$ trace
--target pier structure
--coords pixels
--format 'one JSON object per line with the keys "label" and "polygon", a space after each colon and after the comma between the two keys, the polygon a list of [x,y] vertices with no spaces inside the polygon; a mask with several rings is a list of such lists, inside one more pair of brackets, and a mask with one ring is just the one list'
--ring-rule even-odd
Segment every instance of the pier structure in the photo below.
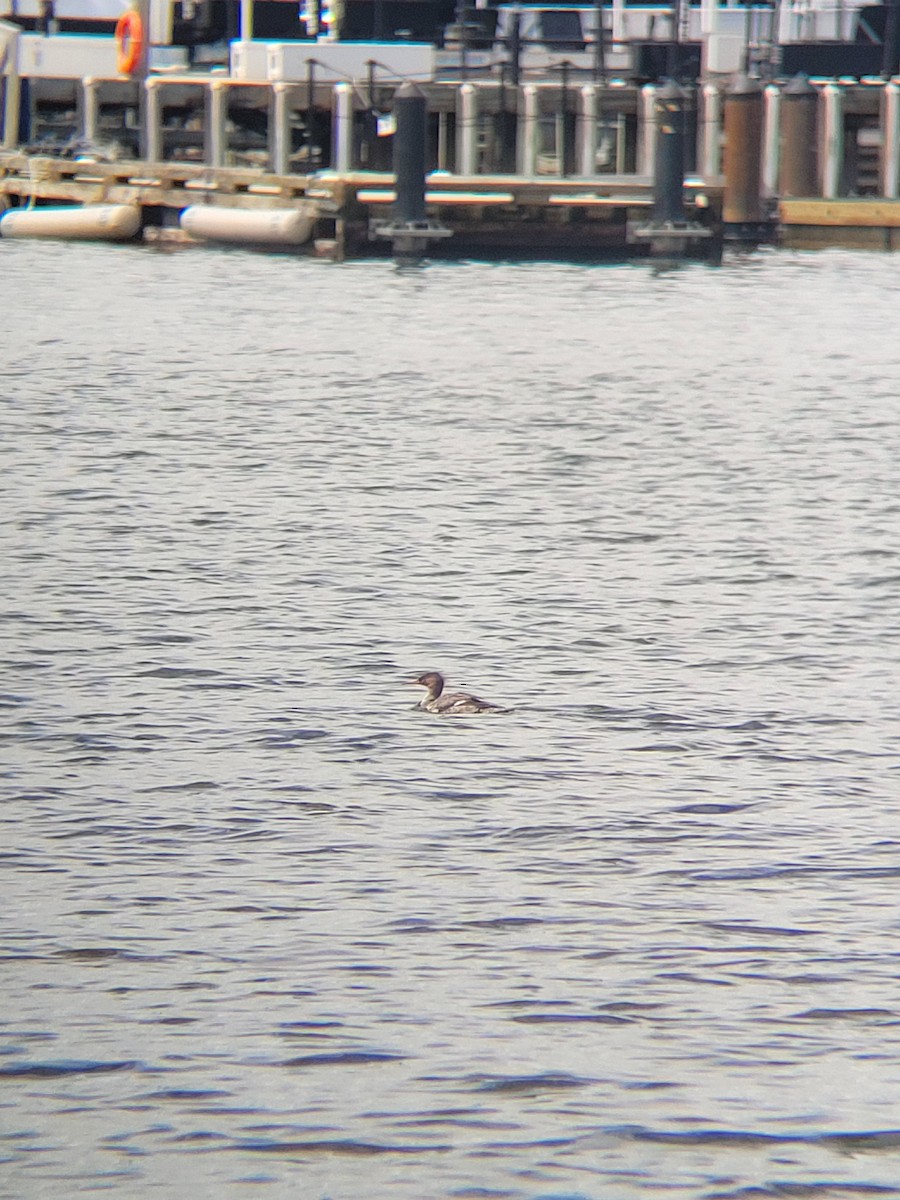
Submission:
{"label": "pier structure", "polygon": [[[373,70],[358,81],[330,80],[322,70],[311,79],[263,81],[216,75],[159,74],[127,81],[118,76],[36,80],[22,90],[15,133],[8,112],[0,161],[0,194],[8,205],[120,203],[140,206],[144,233],[158,238],[179,225],[183,207],[271,210],[300,206],[313,220],[312,240],[343,256],[378,250],[373,237],[389,228],[398,204],[394,153],[405,82]],[[428,81],[415,86],[422,103],[417,160],[421,163],[425,227],[442,238],[442,251],[510,254],[628,252],[627,229],[653,202],[653,177],[640,170],[655,139],[654,117],[636,87],[557,78],[514,86],[498,80]],[[685,202],[709,226],[715,221],[721,186],[693,175],[685,184]],[[423,223],[409,205],[409,182],[399,200],[407,223]],[[192,213],[187,226],[198,233],[197,214]]]}
{"label": "pier structure", "polygon": [[[440,253],[531,254],[649,253],[661,240],[635,232],[653,227],[692,232],[692,250],[706,257],[723,236],[752,242],[773,236],[790,245],[844,244],[892,248],[900,245],[900,82],[899,78],[761,80],[739,72],[680,86],[678,137],[666,132],[665,83],[637,84],[559,62],[551,72],[513,82],[503,73],[419,79],[421,146],[406,149],[423,179],[396,181],[397,116],[408,84],[401,67],[434,66],[422,47],[401,45],[392,64],[368,60],[362,73],[345,79],[338,42],[328,49],[286,43],[275,55],[246,40],[233,46],[230,70],[179,71],[83,73],[82,64],[61,55],[2,60],[0,207],[130,204],[140,210],[139,233],[147,238],[175,236],[293,245],[310,243],[338,257],[378,251],[377,236],[400,222],[440,236]],[[271,214],[268,221],[221,220],[210,213],[217,210]]]}

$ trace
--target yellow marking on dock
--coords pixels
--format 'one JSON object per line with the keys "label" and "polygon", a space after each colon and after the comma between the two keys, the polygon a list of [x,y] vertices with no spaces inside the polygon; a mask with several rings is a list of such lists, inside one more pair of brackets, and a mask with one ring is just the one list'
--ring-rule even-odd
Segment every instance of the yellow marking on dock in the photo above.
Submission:
{"label": "yellow marking on dock", "polygon": [[868,199],[786,199],[779,202],[780,223],[787,226],[858,227],[900,228],[900,200]]}

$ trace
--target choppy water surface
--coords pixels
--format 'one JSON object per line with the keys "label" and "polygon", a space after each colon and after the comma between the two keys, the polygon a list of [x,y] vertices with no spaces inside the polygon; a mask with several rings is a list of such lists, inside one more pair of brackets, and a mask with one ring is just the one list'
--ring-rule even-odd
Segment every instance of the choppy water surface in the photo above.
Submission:
{"label": "choppy water surface", "polygon": [[[900,1195],[900,843],[897,259],[847,254],[779,255],[655,276],[647,267],[441,265],[404,275],[383,262],[340,267],[281,258],[4,243],[3,511],[2,1003],[0,1007],[0,1187],[4,1198],[156,1194],[168,1197],[634,1198]],[[443,720],[418,712],[406,678],[432,667],[515,710],[498,718]]]}

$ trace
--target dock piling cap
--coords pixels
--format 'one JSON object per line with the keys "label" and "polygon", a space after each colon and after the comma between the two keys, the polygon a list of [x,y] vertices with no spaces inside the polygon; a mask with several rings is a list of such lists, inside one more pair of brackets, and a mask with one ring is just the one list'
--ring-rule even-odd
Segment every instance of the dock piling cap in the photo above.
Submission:
{"label": "dock piling cap", "polygon": [[802,72],[793,77],[784,89],[783,95],[788,96],[806,96],[811,94],[815,94],[816,90],[810,82],[808,76]]}
{"label": "dock piling cap", "polygon": [[739,73],[733,79],[727,90],[727,96],[746,96],[759,94],[762,90],[760,81],[752,78],[744,73]]}
{"label": "dock piling cap", "polygon": [[426,98],[423,90],[417,85],[411,81],[405,81],[397,90],[394,94],[394,99],[405,100],[419,98]]}
{"label": "dock piling cap", "polygon": [[657,90],[655,98],[657,102],[672,103],[684,102],[687,98],[687,92],[682,88],[672,78],[667,78]]}

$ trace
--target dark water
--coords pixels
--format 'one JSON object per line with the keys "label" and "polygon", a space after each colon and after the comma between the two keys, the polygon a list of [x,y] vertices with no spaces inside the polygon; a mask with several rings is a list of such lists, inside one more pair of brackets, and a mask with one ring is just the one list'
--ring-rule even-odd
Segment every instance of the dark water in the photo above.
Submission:
{"label": "dark water", "polygon": [[[897,260],[886,256],[763,254],[720,270],[456,265],[399,275],[389,264],[331,265],[243,254],[3,244],[2,669],[0,1192],[4,1198],[80,1196],[403,1198],[900,1197],[900,700],[900,544]],[[407,678],[433,666],[515,711],[502,717],[441,720],[416,711]]]}

